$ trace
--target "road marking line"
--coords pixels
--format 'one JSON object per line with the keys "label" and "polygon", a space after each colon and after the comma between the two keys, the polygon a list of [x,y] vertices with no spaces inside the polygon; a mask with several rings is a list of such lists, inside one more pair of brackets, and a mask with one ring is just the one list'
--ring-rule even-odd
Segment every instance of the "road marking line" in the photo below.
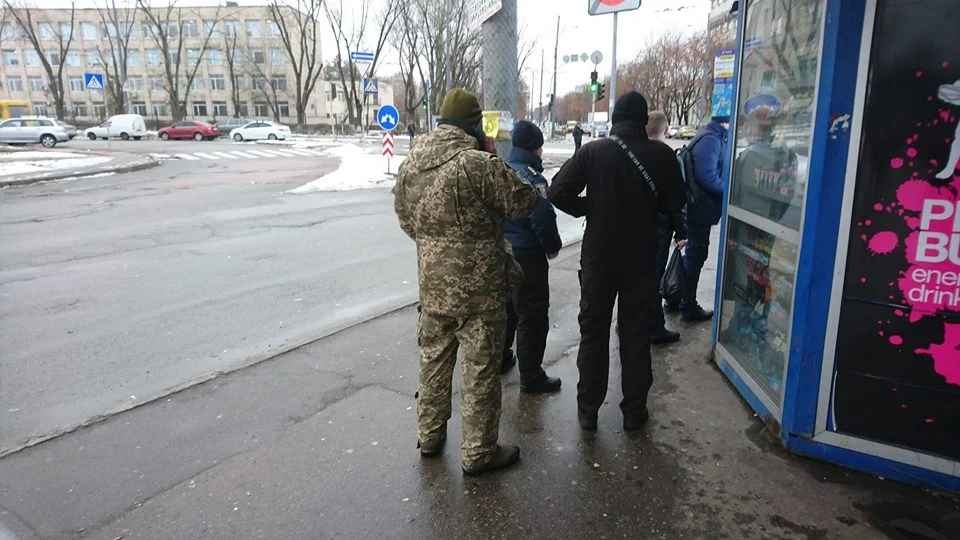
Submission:
{"label": "road marking line", "polygon": [[328,157],[328,155],[323,151],[314,150],[310,149],[303,149],[304,152],[306,152],[310,153],[315,156],[324,157]]}
{"label": "road marking line", "polygon": [[269,157],[290,157],[286,155],[278,152],[274,150],[257,150],[258,153],[267,155]]}
{"label": "road marking line", "polygon": [[277,157],[276,155],[269,153],[265,151],[251,150],[246,151],[251,154],[253,154],[259,157],[265,157],[272,158]]}
{"label": "road marking line", "polygon": [[217,160],[221,159],[220,157],[215,155],[204,153],[198,152],[196,152],[192,154],[201,158],[211,160]]}
{"label": "road marking line", "polygon": [[229,152],[219,152],[219,154],[228,154],[232,157],[240,157],[244,159],[255,159],[258,157],[248,153],[239,151],[231,151]]}
{"label": "road marking line", "polygon": [[286,151],[291,152],[303,156],[311,156],[313,155],[303,150],[295,149],[291,149]]}
{"label": "road marking line", "polygon": [[236,160],[237,156],[230,154],[232,153],[226,152],[211,152],[211,154],[219,156],[223,158],[228,159]]}
{"label": "road marking line", "polygon": [[176,154],[175,156],[181,159],[186,160],[198,160],[201,159],[190,154]]}
{"label": "road marking line", "polygon": [[270,150],[270,152],[273,152],[285,157],[292,157],[298,155],[287,150]]}

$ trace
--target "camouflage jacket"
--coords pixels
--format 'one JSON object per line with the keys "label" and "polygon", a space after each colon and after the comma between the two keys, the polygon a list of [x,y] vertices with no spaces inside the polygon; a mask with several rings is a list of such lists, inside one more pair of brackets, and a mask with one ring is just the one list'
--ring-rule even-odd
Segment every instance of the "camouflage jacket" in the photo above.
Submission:
{"label": "camouflage jacket", "polygon": [[502,308],[506,290],[508,266],[513,262],[505,247],[503,236],[503,220],[526,217],[537,202],[537,191],[526,184],[498,157],[476,149],[476,140],[457,127],[442,125],[428,135],[421,136],[400,169],[394,190],[395,208],[401,227],[418,245],[420,304],[426,311],[451,316],[460,316]]}

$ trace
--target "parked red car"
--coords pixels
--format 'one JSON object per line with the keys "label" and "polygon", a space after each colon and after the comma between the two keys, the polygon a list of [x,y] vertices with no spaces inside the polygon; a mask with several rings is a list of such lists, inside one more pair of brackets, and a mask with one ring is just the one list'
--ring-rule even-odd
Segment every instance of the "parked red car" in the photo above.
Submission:
{"label": "parked red car", "polygon": [[216,126],[204,122],[196,121],[182,121],[170,126],[162,128],[158,131],[158,135],[162,140],[175,139],[192,139],[199,141],[206,139],[211,140],[219,137],[221,133]]}

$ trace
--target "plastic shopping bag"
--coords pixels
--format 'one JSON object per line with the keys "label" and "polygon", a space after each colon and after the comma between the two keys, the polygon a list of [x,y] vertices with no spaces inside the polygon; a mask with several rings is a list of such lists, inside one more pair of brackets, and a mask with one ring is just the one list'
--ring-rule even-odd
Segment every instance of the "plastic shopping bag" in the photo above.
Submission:
{"label": "plastic shopping bag", "polygon": [[667,303],[674,304],[679,304],[682,296],[682,286],[684,278],[684,270],[681,252],[679,249],[674,249],[670,257],[665,271],[660,282],[659,287],[660,295]]}

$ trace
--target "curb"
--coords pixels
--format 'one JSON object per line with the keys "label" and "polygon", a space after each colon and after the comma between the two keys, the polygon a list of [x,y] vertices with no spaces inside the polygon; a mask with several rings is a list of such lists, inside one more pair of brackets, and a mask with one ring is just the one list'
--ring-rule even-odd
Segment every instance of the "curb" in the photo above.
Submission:
{"label": "curb", "polygon": [[4,180],[0,179],[0,188],[10,186],[19,186],[80,176],[85,176],[106,173],[112,173],[119,174],[148,169],[159,165],[159,161],[152,157],[148,156],[142,161],[113,168],[108,167],[99,169],[94,169],[79,172],[75,170],[71,172],[63,171],[65,172],[39,177],[31,177],[12,180]]}

